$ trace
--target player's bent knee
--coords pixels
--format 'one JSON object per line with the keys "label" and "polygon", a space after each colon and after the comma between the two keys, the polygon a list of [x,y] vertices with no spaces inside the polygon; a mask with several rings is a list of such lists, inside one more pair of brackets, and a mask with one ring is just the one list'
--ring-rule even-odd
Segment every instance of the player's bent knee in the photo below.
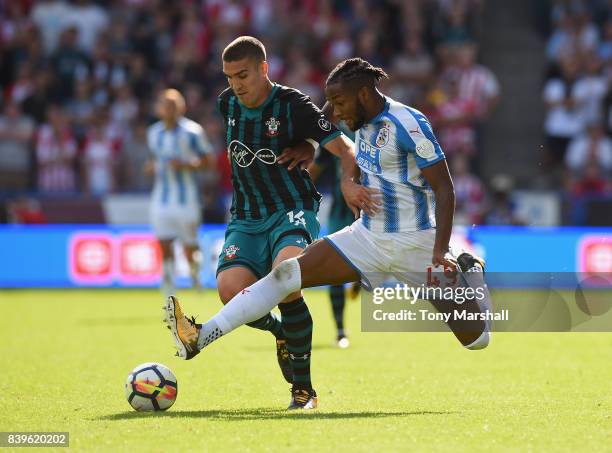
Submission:
{"label": "player's bent knee", "polygon": [[218,291],[221,301],[224,305],[228,303],[231,299],[243,289],[238,285],[233,285],[218,285]]}
{"label": "player's bent knee", "polygon": [[223,304],[226,304],[240,292],[257,281],[257,277],[249,271],[244,268],[238,267],[222,270],[217,277],[217,287],[219,296]]}
{"label": "player's bent knee", "polygon": [[280,303],[286,303],[293,302],[298,299],[302,297],[303,297],[303,295],[301,291],[300,291],[293,293],[289,294],[286,298],[281,301]]}
{"label": "player's bent knee", "polygon": [[278,281],[284,281],[289,280],[295,278],[300,272],[300,267],[297,258],[293,257],[295,258],[290,258],[279,263],[273,270],[271,274],[274,279]]}
{"label": "player's bent knee", "polygon": [[491,340],[491,332],[486,328],[477,339],[473,342],[465,346],[466,349],[473,350],[481,350],[486,348],[489,344]]}

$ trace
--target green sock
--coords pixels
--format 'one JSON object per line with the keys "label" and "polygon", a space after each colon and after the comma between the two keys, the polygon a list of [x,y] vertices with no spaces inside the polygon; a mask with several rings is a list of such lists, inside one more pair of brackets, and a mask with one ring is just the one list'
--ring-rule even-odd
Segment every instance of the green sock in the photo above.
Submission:
{"label": "green sock", "polygon": [[281,320],[275,313],[271,312],[266,315],[254,321],[246,324],[249,326],[260,330],[269,331],[278,339],[283,339],[284,335],[282,327]]}
{"label": "green sock", "polygon": [[343,285],[329,286],[329,291],[332,307],[333,314],[339,336],[344,334],[344,327],[343,322],[345,302],[345,291]]}
{"label": "green sock", "polygon": [[310,363],[312,344],[312,336],[313,322],[308,308],[302,297],[291,302],[278,304],[282,315],[282,324],[286,339],[286,345],[290,355],[290,361],[294,372],[293,387],[299,389],[311,390],[312,388],[310,369]]}

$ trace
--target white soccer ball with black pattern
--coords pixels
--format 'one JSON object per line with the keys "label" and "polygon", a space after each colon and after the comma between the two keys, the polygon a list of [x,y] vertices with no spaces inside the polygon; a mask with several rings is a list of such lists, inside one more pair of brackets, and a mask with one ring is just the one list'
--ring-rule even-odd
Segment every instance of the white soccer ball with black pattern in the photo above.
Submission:
{"label": "white soccer ball with black pattern", "polygon": [[178,388],[176,378],[169,368],[159,363],[150,362],[139,365],[128,375],[125,386],[125,394],[128,402],[136,411],[162,411],[166,410],[172,406],[176,400]]}

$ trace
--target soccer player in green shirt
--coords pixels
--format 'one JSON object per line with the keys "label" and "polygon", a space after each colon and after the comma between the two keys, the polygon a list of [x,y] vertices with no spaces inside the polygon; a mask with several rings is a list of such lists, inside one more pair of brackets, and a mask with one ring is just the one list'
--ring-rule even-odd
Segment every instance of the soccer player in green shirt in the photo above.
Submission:
{"label": "soccer player in green shirt", "polygon": [[[280,262],[298,256],[306,246],[318,237],[319,225],[316,216],[321,198],[307,172],[299,166],[284,166],[279,158],[284,150],[305,141],[315,142],[340,156],[344,175],[352,175],[343,182],[343,193],[358,206],[367,190],[354,181],[358,175],[352,142],[342,135],[307,96],[297,90],[274,83],[268,77],[268,66],[264,45],[255,38],[243,36],[230,43],[223,52],[223,71],[230,86],[218,96],[218,109],[225,123],[227,149],[232,168],[233,197],[231,215],[217,269],[217,281],[220,298],[224,304],[266,274]],[[292,398],[288,409],[311,409],[317,406],[317,396],[311,382],[310,367],[312,320],[301,290],[289,295],[279,306],[281,318],[271,312],[248,325],[255,328],[272,332],[277,337],[277,353],[285,378],[292,383]],[[175,335],[196,333],[194,319],[184,316],[176,298],[170,296],[166,308],[166,320]],[[190,359],[198,353],[198,349],[188,350],[176,337],[179,357]]]}

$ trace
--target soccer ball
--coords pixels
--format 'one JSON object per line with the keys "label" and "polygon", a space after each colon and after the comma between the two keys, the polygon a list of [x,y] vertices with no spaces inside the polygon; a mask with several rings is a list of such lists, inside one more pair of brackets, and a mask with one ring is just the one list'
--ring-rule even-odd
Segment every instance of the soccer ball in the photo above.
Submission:
{"label": "soccer ball", "polygon": [[159,363],[149,362],[138,366],[128,375],[125,386],[125,393],[127,400],[134,409],[138,411],[161,411],[166,410],[172,406],[176,400],[178,389],[176,378],[169,368]]}

